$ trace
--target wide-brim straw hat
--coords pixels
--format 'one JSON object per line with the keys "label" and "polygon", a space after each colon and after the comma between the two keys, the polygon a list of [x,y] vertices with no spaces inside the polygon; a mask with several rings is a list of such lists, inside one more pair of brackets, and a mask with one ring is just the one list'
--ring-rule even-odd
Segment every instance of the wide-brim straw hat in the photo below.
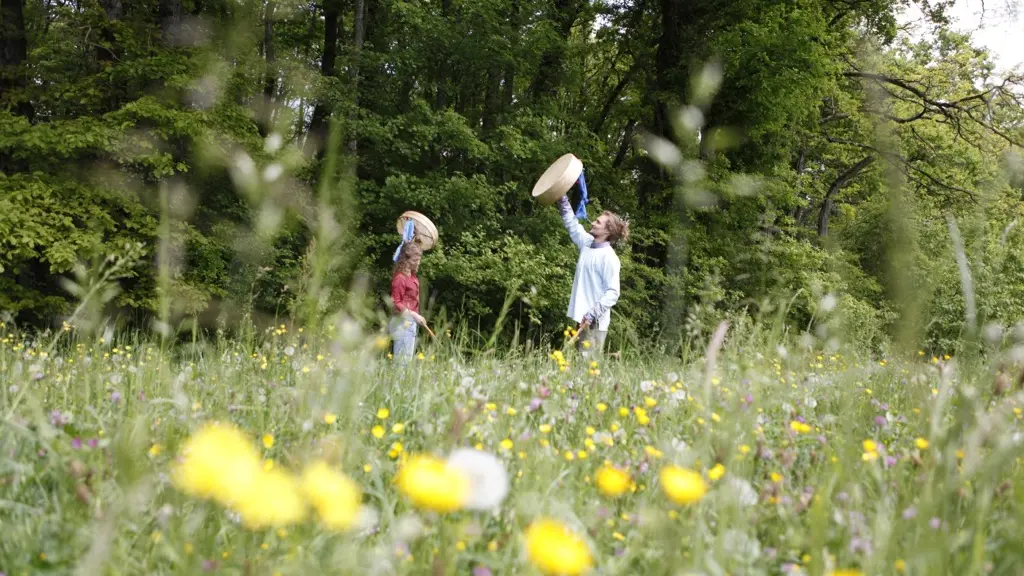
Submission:
{"label": "wide-brim straw hat", "polygon": [[579,178],[583,170],[583,162],[573,154],[569,153],[564,155],[557,160],[544,172],[536,183],[532,191],[532,195],[541,205],[551,205],[567,194]]}
{"label": "wide-brim straw hat", "polygon": [[438,231],[436,227],[431,220],[422,214],[414,211],[406,211],[401,215],[397,221],[397,229],[400,236],[403,232],[405,227],[406,220],[413,220],[415,232],[413,241],[420,245],[424,251],[429,250],[435,246],[439,238]]}

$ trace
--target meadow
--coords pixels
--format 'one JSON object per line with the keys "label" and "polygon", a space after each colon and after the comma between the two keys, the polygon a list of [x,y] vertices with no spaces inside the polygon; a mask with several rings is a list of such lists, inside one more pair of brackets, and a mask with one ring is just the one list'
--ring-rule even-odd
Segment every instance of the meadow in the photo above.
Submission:
{"label": "meadow", "polygon": [[1023,356],[1011,331],[981,354],[959,358],[920,352],[875,356],[811,337],[790,338],[749,323],[728,327],[681,358],[623,352],[588,363],[573,350],[470,352],[463,334],[441,331],[407,367],[390,360],[387,339],[345,319],[314,335],[282,325],[247,337],[215,339],[172,347],[152,338],[113,333],[87,335],[70,326],[54,334],[28,335],[6,325],[0,337],[2,432],[0,440],[0,570],[2,574],[553,574],[1019,574],[1024,567],[1022,546],[1021,391],[1013,365]]}

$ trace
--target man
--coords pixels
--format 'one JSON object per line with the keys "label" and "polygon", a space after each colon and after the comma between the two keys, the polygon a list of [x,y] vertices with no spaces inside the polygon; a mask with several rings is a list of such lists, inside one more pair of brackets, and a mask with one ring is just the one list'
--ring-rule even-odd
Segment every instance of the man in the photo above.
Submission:
{"label": "man", "polygon": [[620,294],[620,260],[611,246],[628,238],[630,224],[614,213],[606,211],[592,222],[589,234],[578,221],[567,196],[563,196],[557,203],[562,220],[573,242],[580,251],[575,273],[568,311],[568,316],[578,323],[579,339],[577,344],[585,358],[592,352],[598,354],[602,351],[610,320],[610,310],[618,301]]}

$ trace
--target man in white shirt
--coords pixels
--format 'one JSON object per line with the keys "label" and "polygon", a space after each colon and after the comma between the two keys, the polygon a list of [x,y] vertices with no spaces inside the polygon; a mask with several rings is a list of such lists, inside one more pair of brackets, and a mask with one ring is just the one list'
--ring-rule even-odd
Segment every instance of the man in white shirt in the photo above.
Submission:
{"label": "man in white shirt", "polygon": [[618,301],[620,294],[620,262],[611,245],[628,238],[630,224],[612,212],[605,211],[593,222],[589,233],[578,222],[567,196],[563,196],[557,204],[563,222],[573,242],[580,251],[574,278],[567,316],[577,322],[580,334],[578,346],[585,357],[591,352],[601,353],[610,321],[610,310]]}

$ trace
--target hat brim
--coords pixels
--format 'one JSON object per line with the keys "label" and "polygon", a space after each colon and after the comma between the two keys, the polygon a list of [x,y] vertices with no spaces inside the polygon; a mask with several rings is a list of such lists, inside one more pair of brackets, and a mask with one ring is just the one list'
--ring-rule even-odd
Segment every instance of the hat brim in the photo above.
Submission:
{"label": "hat brim", "polygon": [[533,198],[543,205],[550,205],[566,195],[579,178],[583,170],[582,161],[574,155],[570,153],[564,155],[554,162],[541,176],[536,183],[532,191]]}
{"label": "hat brim", "polygon": [[414,223],[414,241],[418,244],[425,250],[430,250],[435,246],[439,237],[438,230],[431,220],[422,214],[414,211],[406,211],[398,219],[396,225],[397,230],[400,236],[404,232],[405,222],[411,219]]}

